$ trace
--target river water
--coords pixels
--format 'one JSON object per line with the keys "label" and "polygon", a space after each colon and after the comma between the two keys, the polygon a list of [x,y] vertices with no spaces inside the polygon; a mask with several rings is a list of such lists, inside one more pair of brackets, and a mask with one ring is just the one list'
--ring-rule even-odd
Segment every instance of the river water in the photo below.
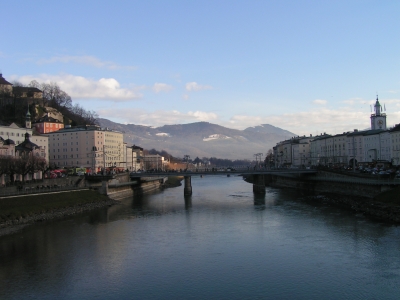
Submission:
{"label": "river water", "polygon": [[183,199],[183,186],[154,193],[135,200],[127,199],[120,205],[70,218],[30,226],[13,235],[0,237],[0,299],[398,299],[400,292],[400,228],[371,220],[363,216],[333,206],[298,200],[301,196],[297,191],[267,188],[265,197],[254,197],[251,185],[240,178],[220,176],[192,177],[193,194],[191,199]]}

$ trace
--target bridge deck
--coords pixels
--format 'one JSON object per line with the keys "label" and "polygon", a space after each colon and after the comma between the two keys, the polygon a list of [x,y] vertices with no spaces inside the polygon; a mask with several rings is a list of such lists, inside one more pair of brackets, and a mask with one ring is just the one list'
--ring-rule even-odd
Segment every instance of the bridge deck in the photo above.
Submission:
{"label": "bridge deck", "polygon": [[[177,172],[151,172],[131,173],[130,176],[132,178],[176,176],[180,176],[221,175],[235,175],[239,176],[252,175],[274,175],[282,177],[294,178],[303,175],[318,175],[318,171],[311,169],[285,169],[249,170],[245,169],[245,170],[224,171],[192,170]],[[304,180],[331,182],[338,182],[360,184],[383,185],[400,185],[400,179],[370,178],[365,178],[353,177],[350,175],[346,177],[333,177],[307,176]]]}
{"label": "bridge deck", "polygon": [[261,175],[276,174],[274,175],[283,174],[316,174],[317,172],[316,170],[312,170],[302,169],[298,170],[294,169],[294,170],[289,169],[281,170],[249,170],[222,171],[190,170],[179,172],[150,172],[130,173],[131,178],[145,177],[160,176],[186,176],[209,175],[240,175],[238,176],[245,175]]}

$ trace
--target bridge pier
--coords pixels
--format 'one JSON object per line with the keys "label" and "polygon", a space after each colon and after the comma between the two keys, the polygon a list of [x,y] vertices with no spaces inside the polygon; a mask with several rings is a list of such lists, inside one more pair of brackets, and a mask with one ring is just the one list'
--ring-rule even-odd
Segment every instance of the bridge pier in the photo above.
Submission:
{"label": "bridge pier", "polygon": [[258,194],[264,194],[266,193],[265,188],[265,183],[264,176],[263,174],[259,174],[257,175],[253,175],[253,180],[254,178],[253,185],[253,193]]}
{"label": "bridge pier", "polygon": [[191,177],[192,176],[184,176],[184,196],[191,196],[192,194]]}

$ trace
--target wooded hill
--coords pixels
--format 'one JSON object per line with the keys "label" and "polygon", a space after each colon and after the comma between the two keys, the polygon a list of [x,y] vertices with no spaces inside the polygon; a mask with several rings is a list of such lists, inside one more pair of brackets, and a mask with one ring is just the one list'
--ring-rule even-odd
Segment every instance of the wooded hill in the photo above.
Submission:
{"label": "wooded hill", "polygon": [[[67,125],[91,125],[95,123],[98,116],[96,112],[86,110],[78,104],[73,104],[71,97],[54,82],[41,84],[34,80],[26,86],[18,82],[13,82],[12,92],[0,90],[0,119],[5,123],[10,123],[14,122],[21,125],[25,123],[26,112],[29,110],[33,122],[47,113],[47,107],[54,108],[64,116],[63,123]],[[29,89],[41,92],[32,94],[23,91],[29,91]]]}

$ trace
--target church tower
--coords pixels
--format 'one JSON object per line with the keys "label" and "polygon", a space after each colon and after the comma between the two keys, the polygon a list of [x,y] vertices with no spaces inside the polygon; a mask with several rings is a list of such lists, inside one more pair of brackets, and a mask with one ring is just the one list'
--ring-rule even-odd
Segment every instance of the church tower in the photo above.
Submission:
{"label": "church tower", "polygon": [[25,126],[27,129],[31,129],[31,115],[29,111],[29,107],[28,105],[28,110],[26,115]]}
{"label": "church tower", "polygon": [[386,124],[386,113],[382,113],[382,107],[380,104],[377,96],[375,105],[374,106],[375,113],[373,114],[371,114],[371,128],[372,130],[379,129],[385,130],[387,129]]}

